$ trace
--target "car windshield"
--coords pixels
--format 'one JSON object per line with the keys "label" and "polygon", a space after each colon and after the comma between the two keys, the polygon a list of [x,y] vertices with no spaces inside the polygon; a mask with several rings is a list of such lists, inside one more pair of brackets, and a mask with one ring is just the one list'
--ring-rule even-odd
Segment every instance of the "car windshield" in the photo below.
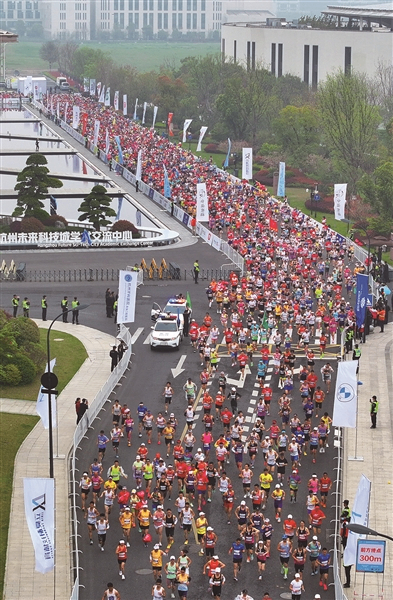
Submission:
{"label": "car windshield", "polygon": [[177,329],[177,324],[173,321],[160,321],[156,323],[155,331],[169,332],[167,331],[172,332],[170,331],[176,332],[178,328]]}
{"label": "car windshield", "polygon": [[181,305],[167,304],[164,309],[163,311],[164,313],[179,314],[183,314],[186,307],[186,305]]}

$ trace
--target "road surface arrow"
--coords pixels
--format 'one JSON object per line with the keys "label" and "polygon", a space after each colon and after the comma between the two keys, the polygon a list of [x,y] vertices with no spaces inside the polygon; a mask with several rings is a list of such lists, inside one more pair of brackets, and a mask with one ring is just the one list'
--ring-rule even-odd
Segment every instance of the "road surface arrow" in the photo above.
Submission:
{"label": "road surface arrow", "polygon": [[187,357],[187,355],[182,355],[179,360],[177,365],[174,369],[172,368],[171,370],[173,378],[175,378],[182,373],[185,369],[182,368],[183,365]]}
{"label": "road surface arrow", "polygon": [[[239,377],[239,380],[230,378],[228,376],[227,380],[227,384],[231,386],[235,386],[238,388],[243,388],[245,383],[246,376],[251,373],[250,367],[246,364],[244,378]],[[240,370],[236,373],[241,375],[241,371]]]}

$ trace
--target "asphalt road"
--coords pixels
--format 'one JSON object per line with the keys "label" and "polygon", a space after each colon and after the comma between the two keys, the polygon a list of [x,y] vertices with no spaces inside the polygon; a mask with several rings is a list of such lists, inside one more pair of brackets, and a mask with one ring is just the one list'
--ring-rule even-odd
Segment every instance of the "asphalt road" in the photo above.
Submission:
{"label": "asphalt road", "polygon": [[[194,316],[200,321],[208,308],[203,284],[185,288],[183,282],[173,282],[164,287],[145,286],[138,294],[136,323],[129,329],[144,328],[133,348],[134,356],[131,368],[116,397],[130,406],[135,420],[137,405],[142,399],[155,415],[163,406],[162,391],[166,382],[172,381],[175,392],[172,408],[179,421],[179,431],[183,431],[185,402],[182,387],[188,375],[199,384],[200,363],[198,354],[194,354],[188,340],[184,340],[179,351],[151,351],[146,341],[150,328],[150,309],[153,301],[165,302],[172,293],[190,291]],[[112,580],[124,599],[131,600],[140,600],[143,589],[143,597],[149,597],[153,579],[149,563],[149,549],[144,548],[136,529],[132,529],[132,540],[126,570],[126,580],[122,581],[118,575],[115,548],[122,535],[116,506],[111,516],[105,553],[100,552],[96,542],[91,547],[88,542],[87,529],[81,516],[80,560],[83,570],[81,574],[81,600],[95,600],[101,598],[107,582]],[[229,526],[224,518],[220,494],[218,490],[213,497],[213,502],[205,507],[208,519],[218,536],[217,553],[227,565],[224,574],[227,579],[222,598],[234,598],[245,586],[253,598],[260,598],[265,591],[269,591],[273,600],[280,598],[282,593],[288,593],[294,570],[292,564],[288,581],[284,581],[280,571],[279,559],[275,549],[282,535],[282,524],[275,523],[272,503],[270,499],[265,513],[274,523],[272,556],[268,561],[264,580],[259,582],[256,561],[244,565],[237,583],[233,581],[232,561],[227,552],[238,534],[235,517]],[[305,500],[307,493],[307,481],[315,470],[320,477],[325,469],[334,480],[334,450],[332,442],[326,454],[318,454],[316,465],[312,465],[310,456],[303,457],[301,471],[302,482],[297,504],[289,504],[289,491],[286,484],[287,499],[284,503],[283,516],[291,513],[297,522],[302,518],[307,519]],[[98,430],[102,428],[107,432],[112,428],[111,403],[107,402],[94,427],[87,432],[87,438],[82,441],[78,464],[81,472],[89,466],[96,453],[96,437]],[[192,561],[191,572],[192,580],[188,597],[192,599],[207,597],[207,578],[201,575],[204,559],[198,555],[199,546],[191,542],[189,551]],[[135,436],[130,449],[122,439],[120,450],[120,462],[130,477],[127,483],[128,489],[134,488],[131,467],[140,441],[147,441],[145,436],[140,440]],[[238,407],[246,414],[256,385],[256,366],[246,377]],[[324,593],[318,585],[319,577],[311,577],[308,562],[304,577],[307,599],[320,590],[326,599],[334,598],[333,588]],[[320,538],[321,544],[331,547],[329,535],[334,530],[330,522],[334,515],[330,505],[334,503],[334,496],[330,496],[327,512],[326,525]],[[237,498],[236,507],[243,498],[242,488],[233,460],[226,471],[234,483]],[[266,419],[267,428],[278,413],[277,400],[281,392],[277,389],[276,377],[273,377],[273,388],[272,415]],[[229,356],[221,356],[219,367],[235,380],[240,377],[236,369],[231,369]],[[175,536],[175,543],[170,552],[178,557],[184,534],[177,526]],[[175,380],[171,372],[182,355],[186,355],[183,372]],[[302,415],[297,382],[292,409]],[[261,452],[257,458],[254,482],[264,467]],[[104,463],[104,472],[113,462],[112,449],[108,447]],[[155,441],[149,448],[149,456],[154,457],[156,452],[165,453],[162,446],[158,446]],[[203,432],[200,415],[193,433],[198,440]],[[210,386],[213,397],[218,388],[217,375]],[[326,402],[326,408],[331,415],[332,391]],[[215,425],[213,433],[217,435],[221,432],[221,426]],[[174,504],[173,498],[165,502],[165,508]],[[212,309],[211,313],[218,322],[217,316]],[[220,354],[226,354],[222,347]],[[334,391],[334,379],[331,386]],[[99,509],[103,507],[101,499]]]}

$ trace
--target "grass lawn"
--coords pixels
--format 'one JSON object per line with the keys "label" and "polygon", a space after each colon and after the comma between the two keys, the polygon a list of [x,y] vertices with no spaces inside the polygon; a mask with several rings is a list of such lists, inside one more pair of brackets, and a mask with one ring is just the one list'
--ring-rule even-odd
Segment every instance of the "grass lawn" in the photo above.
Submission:
{"label": "grass lawn", "polygon": [[[11,497],[13,478],[14,463],[15,457],[20,445],[38,421],[38,417],[12,414],[8,414],[0,413],[0,446],[1,450],[0,473],[0,483],[2,491],[0,498],[0,512],[1,516],[0,527],[0,597],[3,597],[4,573],[7,547],[7,543]],[[24,519],[24,514],[19,516]]]}
{"label": "grass lawn", "polygon": [[[159,70],[160,65],[167,64],[179,67],[181,59],[191,56],[203,56],[220,51],[220,44],[211,42],[205,43],[136,42],[132,41],[124,42],[117,41],[112,43],[85,42],[85,45],[94,49],[99,49],[108,54],[118,65],[128,64],[136,68],[141,72],[153,70]],[[22,41],[16,44],[8,44],[6,50],[6,65],[7,73],[11,74],[16,68],[23,75],[25,70],[33,70],[36,75],[48,69],[48,63],[39,58],[39,51],[42,46],[41,42]]]}
{"label": "grass lawn", "polygon": [[[57,361],[54,371],[57,375],[59,379],[58,389],[59,394],[79,369],[87,357],[87,353],[82,343],[72,335],[51,330],[50,339],[51,359],[56,357]],[[40,385],[40,378],[42,374],[41,372],[31,384],[13,387],[7,386],[0,387],[0,397],[36,401]],[[47,329],[40,329],[40,342],[46,354],[46,345]]]}

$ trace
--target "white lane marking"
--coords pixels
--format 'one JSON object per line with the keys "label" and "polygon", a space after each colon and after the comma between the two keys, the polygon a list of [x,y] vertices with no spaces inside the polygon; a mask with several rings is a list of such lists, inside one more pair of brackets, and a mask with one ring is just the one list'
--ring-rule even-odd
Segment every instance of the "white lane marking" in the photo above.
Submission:
{"label": "white lane marking", "polygon": [[141,327],[137,329],[136,329],[135,333],[132,335],[131,339],[131,343],[134,344],[135,344],[137,340],[144,330],[144,329],[145,328]]}
{"label": "white lane marking", "polygon": [[145,340],[143,342],[144,345],[146,345],[150,344],[150,336],[151,334],[149,333]]}

